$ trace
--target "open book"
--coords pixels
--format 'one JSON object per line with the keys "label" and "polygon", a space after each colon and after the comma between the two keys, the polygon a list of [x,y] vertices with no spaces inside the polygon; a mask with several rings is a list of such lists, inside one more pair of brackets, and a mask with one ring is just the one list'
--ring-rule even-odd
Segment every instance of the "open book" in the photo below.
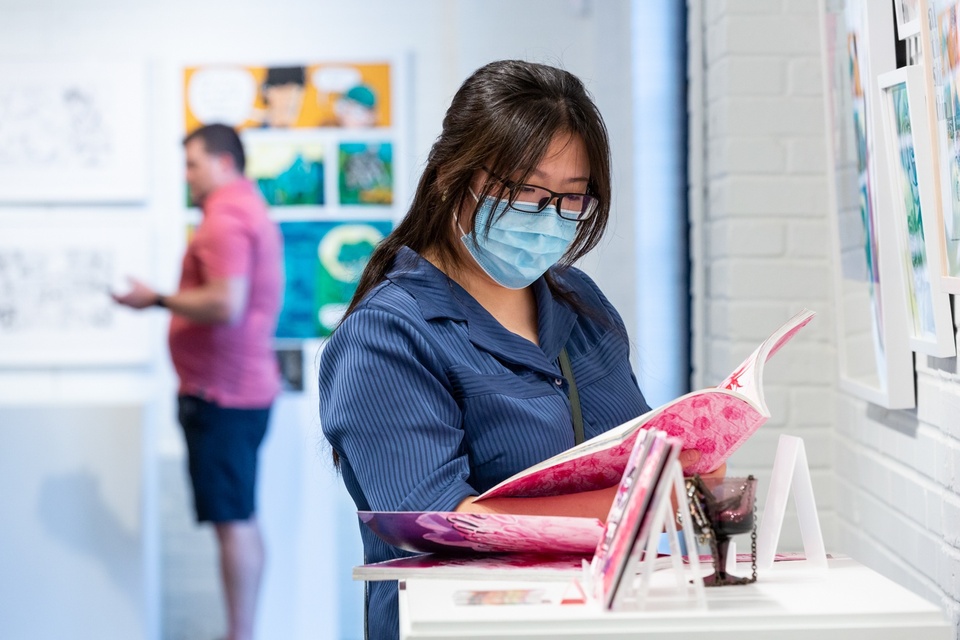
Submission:
{"label": "open book", "polygon": [[358,515],[361,521],[388,544],[411,552],[470,553],[519,553],[590,554],[594,552],[605,526],[596,518],[488,513],[444,512],[409,512],[359,511]]}
{"label": "open book", "polygon": [[691,474],[708,472],[717,468],[770,417],[763,395],[762,380],[764,363],[813,318],[815,312],[804,309],[779,328],[769,337],[718,386],[689,393],[517,474],[497,485],[481,495],[478,500],[495,497],[534,497],[575,493],[612,487],[620,482],[640,430],[658,429],[682,441],[682,450],[697,449],[701,454],[700,461],[684,471]]}

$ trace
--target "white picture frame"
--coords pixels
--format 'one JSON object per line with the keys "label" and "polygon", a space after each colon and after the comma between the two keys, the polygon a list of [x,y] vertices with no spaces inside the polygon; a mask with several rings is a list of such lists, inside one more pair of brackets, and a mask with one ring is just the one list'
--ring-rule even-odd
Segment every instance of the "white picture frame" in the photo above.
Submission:
{"label": "white picture frame", "polygon": [[136,219],[132,211],[113,211],[109,215],[87,210],[78,211],[77,219],[70,224],[62,216],[53,219],[36,211],[20,210],[6,215],[0,231],[0,369],[7,368],[142,365],[151,361],[157,346],[151,336],[156,335],[152,314],[123,307],[110,298],[110,292],[122,293],[129,288],[128,277],[150,280],[152,250],[149,232],[136,222],[117,223],[118,218]]}
{"label": "white picture frame", "polygon": [[939,267],[941,258],[937,232],[936,166],[931,128],[927,116],[923,71],[920,66],[908,66],[880,75],[878,79],[880,118],[883,127],[891,189],[890,201],[896,230],[896,243],[885,243],[884,247],[894,252],[903,283],[902,300],[908,309],[910,346],[915,352],[937,357],[951,357],[957,355],[949,295],[942,291]]}
{"label": "white picture frame", "polygon": [[137,62],[58,60],[60,61],[0,62],[0,174],[0,204],[129,204],[145,202],[147,196],[146,127],[148,109],[145,65]]}
{"label": "white picture frame", "polygon": [[908,338],[907,312],[902,300],[903,281],[899,267],[888,245],[897,241],[891,206],[883,127],[879,125],[877,75],[895,69],[893,13],[887,0],[820,0],[824,93],[826,101],[829,212],[834,226],[833,253],[836,263],[834,289],[840,387],[847,392],[886,409],[908,409],[916,405],[914,357]]}
{"label": "white picture frame", "polygon": [[[920,40],[926,88],[928,120],[931,124],[935,158],[938,201],[937,210],[938,222],[936,232],[940,250],[940,273],[942,290],[952,294],[960,294],[960,183],[954,178],[960,171],[960,136],[956,135],[956,128],[960,123],[960,115],[953,106],[960,88],[960,67],[950,54],[950,42],[956,40],[957,17],[960,13],[960,0],[918,0],[920,4],[921,28]],[[947,37],[941,38],[941,31],[946,33]]]}
{"label": "white picture frame", "polygon": [[894,10],[896,18],[898,39],[905,40],[920,33],[921,29],[921,20],[920,13],[921,11],[920,0],[894,0]]}

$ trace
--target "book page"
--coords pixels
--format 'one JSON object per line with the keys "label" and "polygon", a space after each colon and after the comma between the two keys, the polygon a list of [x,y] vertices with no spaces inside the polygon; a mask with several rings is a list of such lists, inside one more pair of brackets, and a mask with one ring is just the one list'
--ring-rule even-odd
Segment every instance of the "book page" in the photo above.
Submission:
{"label": "book page", "polygon": [[775,331],[755,349],[753,353],[740,364],[731,375],[719,384],[718,388],[727,389],[742,394],[766,412],[762,388],[762,379],[763,365],[771,357],[804,326],[812,319],[816,313],[808,309],[803,309]]}

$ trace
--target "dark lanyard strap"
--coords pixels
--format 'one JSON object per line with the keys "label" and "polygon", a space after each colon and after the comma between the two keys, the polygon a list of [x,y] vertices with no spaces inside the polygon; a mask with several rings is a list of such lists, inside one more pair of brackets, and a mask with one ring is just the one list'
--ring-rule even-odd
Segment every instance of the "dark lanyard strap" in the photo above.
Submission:
{"label": "dark lanyard strap", "polygon": [[560,352],[558,359],[562,374],[567,380],[569,387],[568,395],[571,406],[574,432],[575,442],[578,445],[584,441],[584,435],[583,422],[579,396],[573,371],[568,354],[565,347]]}

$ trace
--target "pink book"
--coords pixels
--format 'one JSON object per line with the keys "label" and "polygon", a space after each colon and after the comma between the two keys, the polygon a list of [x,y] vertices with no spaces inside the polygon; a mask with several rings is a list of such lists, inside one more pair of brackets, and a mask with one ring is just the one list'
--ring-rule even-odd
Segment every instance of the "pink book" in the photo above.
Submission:
{"label": "pink book", "polygon": [[638,445],[633,452],[618,489],[617,495],[607,517],[604,533],[591,565],[593,580],[602,594],[610,593],[619,580],[631,545],[637,536],[642,522],[652,507],[651,498],[660,479],[665,465],[669,459],[675,459],[679,442],[666,437],[662,431],[647,431],[643,442],[637,437]]}
{"label": "pink book", "polygon": [[551,581],[568,581],[582,577],[584,562],[590,562],[590,554],[566,554],[510,553],[474,555],[425,554],[358,566],[353,569],[353,579],[370,581],[399,580],[410,578],[456,579],[497,579]]}
{"label": "pink book", "polygon": [[731,374],[719,386],[689,393],[517,474],[495,486],[480,496],[478,500],[495,497],[535,497],[566,494],[606,488],[619,484],[638,435],[644,430],[657,429],[681,441],[683,450],[698,449],[702,458],[687,473],[705,473],[716,469],[770,417],[763,395],[762,376],[765,362],[811,320],[815,312],[804,309],[775,331]]}
{"label": "pink book", "polygon": [[470,553],[481,552],[513,553],[517,552],[563,554],[593,554],[603,530],[603,524],[595,518],[560,516],[541,516],[493,513],[437,512],[382,512],[358,511],[361,521],[388,544],[412,552]]}

